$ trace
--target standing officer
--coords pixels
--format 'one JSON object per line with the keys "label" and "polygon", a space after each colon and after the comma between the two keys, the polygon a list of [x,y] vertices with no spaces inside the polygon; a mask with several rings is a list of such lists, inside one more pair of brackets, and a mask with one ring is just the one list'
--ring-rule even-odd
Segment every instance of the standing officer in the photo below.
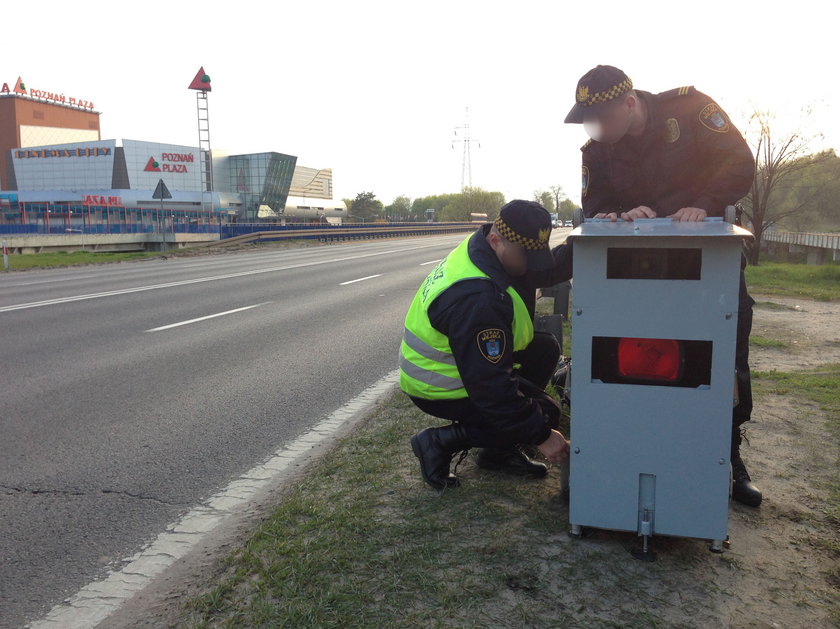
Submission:
{"label": "standing officer", "polygon": [[[565,123],[582,123],[591,140],[583,146],[582,201],[584,216],[589,217],[631,220],[639,218],[669,217],[681,221],[702,221],[708,216],[723,216],[726,206],[734,204],[749,192],[754,176],[754,160],[750,149],[725,112],[709,97],[691,87],[682,87],[658,94],[634,90],[632,82],[623,71],[612,66],[598,65],[578,81],[575,104],[565,119]],[[752,401],[748,353],[754,301],[747,292],[743,271],[746,261],[742,257],[736,349],[736,370],[740,402],[734,409],[731,460],[733,472],[733,499],[747,505],[756,507],[761,504],[762,494],[752,482],[740,455],[741,425],[750,419]]]}
{"label": "standing officer", "polygon": [[571,248],[565,245],[550,250],[551,219],[549,213],[537,203],[516,199],[503,207],[494,223],[485,224],[444,258],[424,281],[413,300],[406,317],[400,360],[400,387],[425,413],[454,422],[447,426],[428,428],[411,438],[412,450],[419,460],[423,479],[435,489],[458,486],[458,479],[449,471],[453,455],[473,447],[482,448],[476,463],[484,469],[499,470],[530,477],[545,477],[548,467],[529,459],[520,446],[533,445],[551,462],[558,462],[568,455],[568,444],[557,428],[559,420],[559,406],[544,390],[558,362],[560,349],[553,335],[534,331],[533,323],[536,289],[571,278]]}

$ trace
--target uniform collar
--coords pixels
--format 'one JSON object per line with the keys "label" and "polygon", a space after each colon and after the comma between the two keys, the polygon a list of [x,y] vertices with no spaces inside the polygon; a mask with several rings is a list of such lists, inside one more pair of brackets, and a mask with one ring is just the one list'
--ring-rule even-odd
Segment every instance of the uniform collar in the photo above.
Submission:
{"label": "uniform collar", "polygon": [[495,252],[487,241],[486,238],[493,224],[489,223],[481,226],[476,231],[470,238],[468,245],[468,254],[470,259],[479,269],[485,273],[504,291],[511,285],[512,279],[505,271],[497,257]]}
{"label": "uniform collar", "polygon": [[637,95],[644,103],[647,109],[647,121],[645,130],[640,137],[644,137],[658,132],[663,123],[661,116],[660,108],[657,99],[652,93],[640,90],[636,90]]}
{"label": "uniform collar", "polygon": [[608,145],[610,152],[618,151],[621,154],[628,151],[634,155],[647,149],[656,137],[662,133],[661,129],[662,123],[660,109],[655,95],[645,91],[637,90],[636,94],[645,104],[647,118],[645,128],[641,135],[635,136],[628,134],[626,135],[614,145]]}

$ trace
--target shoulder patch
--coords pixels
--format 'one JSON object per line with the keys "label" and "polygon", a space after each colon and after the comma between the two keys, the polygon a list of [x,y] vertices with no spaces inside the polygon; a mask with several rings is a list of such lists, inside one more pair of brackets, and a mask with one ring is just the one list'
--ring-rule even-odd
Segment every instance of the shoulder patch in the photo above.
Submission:
{"label": "shoulder patch", "polygon": [[664,139],[666,143],[675,143],[680,137],[681,133],[679,124],[676,118],[670,118],[666,120]]}
{"label": "shoulder patch", "polygon": [[660,100],[668,100],[674,98],[688,95],[692,94],[697,90],[692,86],[685,86],[659,93],[656,97]]}
{"label": "shoulder patch", "polygon": [[730,123],[728,118],[724,111],[715,103],[712,102],[705,105],[699,114],[699,120],[704,127],[714,132],[723,133],[727,133],[730,127]]}
{"label": "shoulder patch", "polygon": [[478,332],[476,339],[479,350],[482,356],[488,361],[494,364],[498,363],[504,354],[506,341],[506,336],[503,330],[495,328],[490,328]]}
{"label": "shoulder patch", "polygon": [[585,198],[587,195],[590,182],[590,173],[589,169],[586,165],[582,165],[582,183],[581,196]]}

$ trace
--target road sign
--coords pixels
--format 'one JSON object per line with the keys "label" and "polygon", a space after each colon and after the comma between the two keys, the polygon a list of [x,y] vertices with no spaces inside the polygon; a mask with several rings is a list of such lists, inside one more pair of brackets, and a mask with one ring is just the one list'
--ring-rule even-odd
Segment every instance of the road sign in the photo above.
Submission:
{"label": "road sign", "polygon": [[160,179],[151,198],[160,200],[167,199],[171,199],[172,196],[162,179]]}

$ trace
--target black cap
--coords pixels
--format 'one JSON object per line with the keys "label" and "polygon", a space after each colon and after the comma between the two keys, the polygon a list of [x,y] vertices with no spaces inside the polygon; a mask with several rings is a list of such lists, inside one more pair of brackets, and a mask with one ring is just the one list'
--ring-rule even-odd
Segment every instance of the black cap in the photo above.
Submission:
{"label": "black cap", "polygon": [[633,88],[633,84],[630,78],[621,70],[615,67],[607,65],[598,65],[582,76],[577,85],[575,96],[576,103],[565,119],[565,123],[583,123],[585,115],[589,113],[594,113]]}
{"label": "black cap", "polygon": [[555,265],[549,246],[549,240],[552,228],[551,216],[545,208],[536,202],[521,200],[513,200],[502,207],[494,225],[502,236],[508,241],[518,244],[525,250],[527,261],[527,270],[536,271],[548,269]]}

